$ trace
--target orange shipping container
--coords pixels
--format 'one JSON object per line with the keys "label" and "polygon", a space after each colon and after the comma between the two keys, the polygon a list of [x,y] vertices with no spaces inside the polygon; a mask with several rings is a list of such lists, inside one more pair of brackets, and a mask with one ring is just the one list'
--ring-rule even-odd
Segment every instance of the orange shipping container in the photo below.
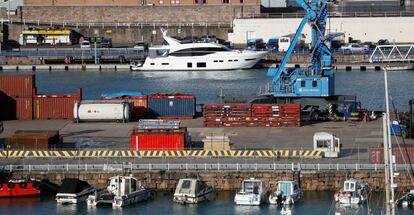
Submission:
{"label": "orange shipping container", "polygon": [[33,75],[1,75],[0,78],[0,91],[4,92],[6,94],[11,97],[20,97],[18,98],[27,97],[32,97],[32,93],[33,89],[35,86],[35,76]]}
{"label": "orange shipping container", "polygon": [[31,98],[14,98],[16,107],[15,112],[15,119],[20,120],[32,120],[33,118],[33,99]]}
{"label": "orange shipping container", "polygon": [[34,95],[34,119],[73,119],[73,109],[75,103],[81,100],[82,96],[82,89],[79,89],[78,94],[66,94],[44,95]]}

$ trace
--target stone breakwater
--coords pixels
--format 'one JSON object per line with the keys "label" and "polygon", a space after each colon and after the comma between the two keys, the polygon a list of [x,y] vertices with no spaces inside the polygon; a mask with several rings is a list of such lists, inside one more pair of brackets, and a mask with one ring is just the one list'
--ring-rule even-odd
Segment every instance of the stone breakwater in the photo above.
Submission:
{"label": "stone breakwater", "polygon": [[[220,191],[239,190],[241,187],[241,183],[244,179],[253,178],[258,178],[264,181],[270,189],[275,189],[278,180],[292,180],[294,176],[293,172],[287,171],[263,172],[184,172],[158,171],[156,172],[135,172],[131,174],[142,182],[144,186],[162,191],[173,191],[180,178],[188,178],[186,177],[198,178],[215,187],[215,189]],[[334,172],[301,172],[300,177],[302,186],[305,191],[335,191],[341,188],[345,179],[350,178],[354,178],[359,179],[369,184],[370,189],[374,191],[379,191],[383,190],[385,182],[384,177],[384,173],[379,171],[361,171],[355,172],[338,171]],[[88,181],[92,185],[98,188],[102,188],[107,186],[107,181],[111,176],[119,175],[118,173],[98,172],[82,172],[78,173],[58,172],[43,172],[37,173],[21,172],[13,174],[15,178],[28,177],[39,179],[47,179],[54,183],[61,184],[61,180],[65,178],[77,178]],[[413,189],[414,185],[411,181],[408,173],[402,173],[395,179],[398,186],[398,190],[403,191]]]}

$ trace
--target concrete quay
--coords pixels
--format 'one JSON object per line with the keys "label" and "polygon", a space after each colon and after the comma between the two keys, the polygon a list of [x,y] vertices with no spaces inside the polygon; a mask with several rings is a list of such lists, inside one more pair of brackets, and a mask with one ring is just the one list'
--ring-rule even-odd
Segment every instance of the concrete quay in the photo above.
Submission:
{"label": "concrete quay", "polygon": [[[320,131],[331,132],[341,139],[342,146],[341,157],[337,159],[331,159],[305,160],[299,157],[295,158],[283,157],[244,157],[234,158],[230,157],[220,158],[203,157],[199,158],[195,157],[188,158],[184,157],[155,157],[151,158],[131,157],[98,158],[84,157],[78,159],[50,158],[41,159],[41,156],[36,158],[16,158],[0,159],[0,163],[4,164],[41,163],[79,163],[107,163],[108,159],[117,163],[128,162],[170,162],[177,163],[189,161],[203,163],[218,162],[253,162],[257,161],[290,163],[291,162],[320,163],[369,163],[368,147],[382,145],[382,125],[381,120],[366,122],[323,122],[307,125],[297,128],[233,128],[229,127],[213,128],[203,127],[203,117],[192,120],[182,121],[182,126],[187,126],[193,142],[189,149],[202,149],[201,139],[212,133],[224,133],[230,136],[232,150],[313,150],[313,134]],[[8,121],[4,122],[5,131],[0,135],[0,141],[4,143],[4,138],[11,136],[17,130],[59,130],[63,143],[57,147],[67,150],[129,150],[130,134],[137,122],[123,123],[82,123],[78,124],[63,120],[35,120],[33,121]],[[412,144],[413,140],[406,140],[408,144]]]}

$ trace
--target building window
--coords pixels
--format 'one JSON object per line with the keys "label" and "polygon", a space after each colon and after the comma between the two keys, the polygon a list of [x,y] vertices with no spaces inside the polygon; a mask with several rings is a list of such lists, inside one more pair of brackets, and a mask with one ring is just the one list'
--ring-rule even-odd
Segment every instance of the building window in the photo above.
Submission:
{"label": "building window", "polygon": [[155,65],[155,63],[150,63],[150,65]]}
{"label": "building window", "polygon": [[206,67],[206,63],[204,62],[198,62],[197,65],[198,68],[205,68]]}
{"label": "building window", "polygon": [[164,3],[163,0],[159,0],[159,4],[163,4]]}
{"label": "building window", "polygon": [[188,62],[187,65],[188,68],[192,68],[192,63],[190,62]]}
{"label": "building window", "polygon": [[162,65],[169,65],[169,63],[162,63]]}
{"label": "building window", "polygon": [[229,0],[222,0],[222,3],[225,4],[229,4]]}
{"label": "building window", "polygon": [[223,60],[219,60],[219,62],[223,62]]}
{"label": "building window", "polygon": [[240,3],[243,4],[243,0],[240,0]]}
{"label": "building window", "polygon": [[194,3],[197,4],[206,4],[207,2],[207,0],[194,0]]}
{"label": "building window", "polygon": [[171,0],[171,4],[180,4],[180,1],[178,0]]}
{"label": "building window", "polygon": [[218,62],[218,60],[214,60],[214,62]]}

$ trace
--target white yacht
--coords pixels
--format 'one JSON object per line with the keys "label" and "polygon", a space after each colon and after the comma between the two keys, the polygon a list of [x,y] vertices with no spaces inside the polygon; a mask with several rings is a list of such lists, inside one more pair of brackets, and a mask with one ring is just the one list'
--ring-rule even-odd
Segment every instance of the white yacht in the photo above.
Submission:
{"label": "white yacht", "polygon": [[345,181],[344,182],[344,187],[337,193],[335,193],[334,198],[337,203],[344,205],[352,205],[361,204],[367,201],[369,189],[368,190],[368,185],[356,179],[350,179]]}
{"label": "white yacht", "polygon": [[77,179],[64,179],[61,186],[58,191],[56,195],[56,199],[57,203],[64,204],[76,204],[84,202],[88,197],[90,195],[94,193],[95,193],[96,189],[90,186],[87,182]]}
{"label": "white yacht", "polygon": [[88,206],[111,205],[114,207],[121,207],[147,200],[153,198],[153,193],[151,190],[143,188],[140,183],[136,178],[129,176],[114,176],[109,179],[109,185],[106,190],[100,192],[96,192],[88,197],[87,202]]}
{"label": "white yacht", "polygon": [[251,179],[245,180],[242,183],[242,189],[235,196],[234,200],[237,206],[238,205],[258,206],[266,202],[268,195],[268,190],[264,183],[261,180],[252,178]]}
{"label": "white yacht", "polygon": [[274,204],[281,205],[279,204],[288,205],[292,205],[302,199],[303,195],[303,191],[300,187],[298,183],[295,181],[279,181],[277,187],[276,191],[269,195],[269,202],[270,204]]}
{"label": "white yacht", "polygon": [[242,51],[229,49],[227,47],[217,43],[180,43],[180,41],[167,35],[167,32],[162,30],[163,38],[169,44],[167,45],[150,47],[148,51],[148,55],[143,63],[137,63],[131,64],[131,70],[135,71],[139,70],[162,71],[166,70],[175,71],[215,70],[224,70],[247,69],[251,68],[259,62],[268,51],[256,51],[246,50]]}
{"label": "white yacht", "polygon": [[186,179],[180,179],[177,185],[173,198],[174,202],[178,203],[187,204],[195,204],[208,200],[209,195],[214,192],[214,189],[210,186],[208,186],[205,182],[195,179],[188,178]]}

